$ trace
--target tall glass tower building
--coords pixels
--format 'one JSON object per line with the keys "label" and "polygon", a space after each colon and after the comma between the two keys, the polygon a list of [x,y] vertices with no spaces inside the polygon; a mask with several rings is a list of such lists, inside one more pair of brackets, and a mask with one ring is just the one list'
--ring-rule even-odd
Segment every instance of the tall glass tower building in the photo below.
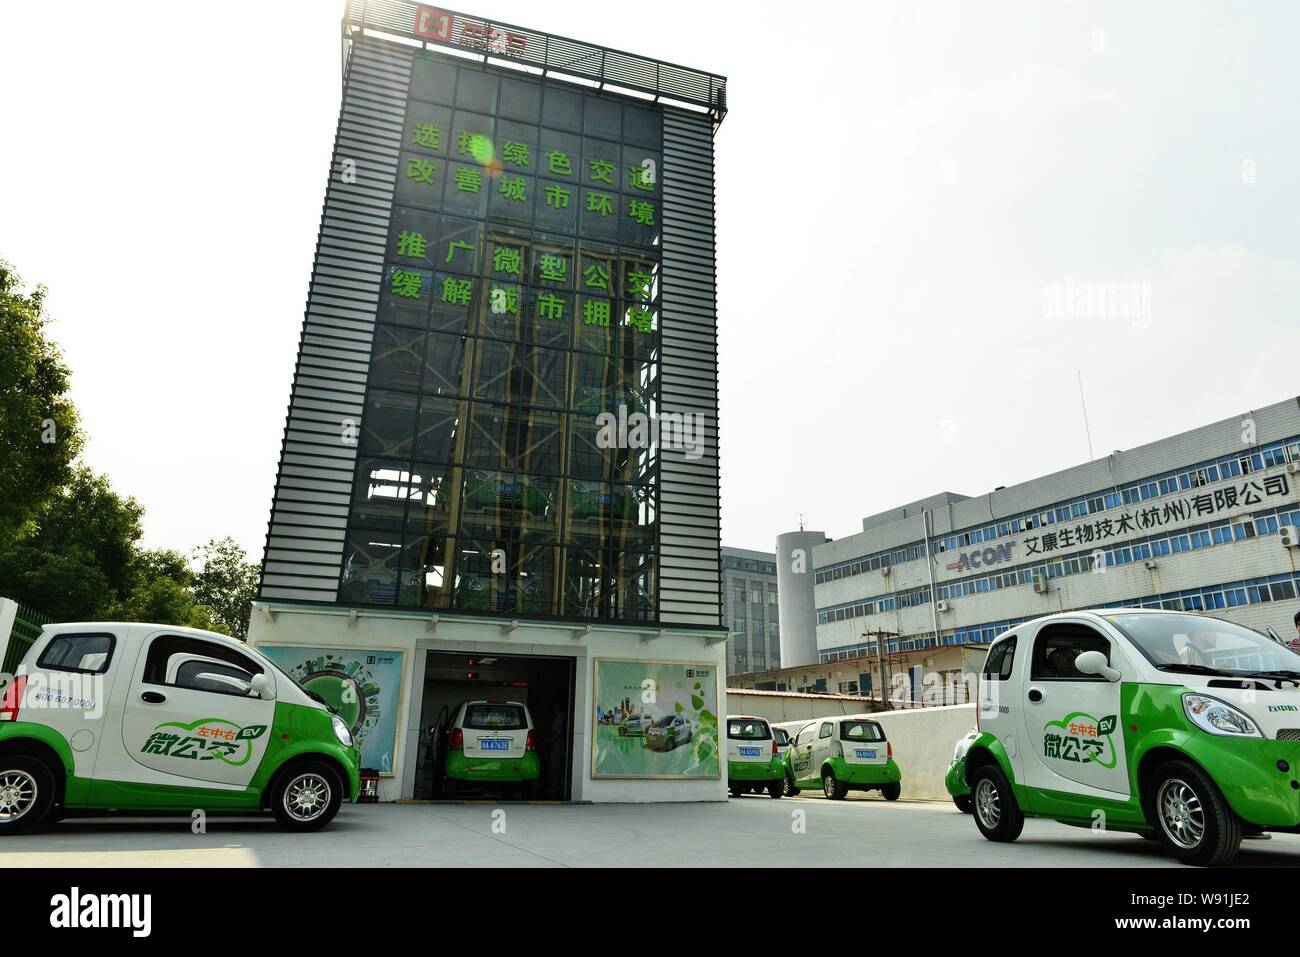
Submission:
{"label": "tall glass tower building", "polygon": [[451,698],[514,687],[518,697],[564,698],[567,797],[618,798],[628,786],[615,778],[645,777],[663,782],[651,794],[666,799],[723,796],[720,780],[695,768],[607,760],[596,739],[611,704],[597,698],[601,658],[660,663],[708,673],[714,706],[721,697],[726,631],[721,621],[714,261],[713,136],[725,113],[725,80],[710,73],[400,0],[348,4],[344,22],[344,91],[274,498],[252,641],[265,646],[401,651],[401,687],[377,698],[395,719],[386,797],[414,794],[425,766],[425,727]]}

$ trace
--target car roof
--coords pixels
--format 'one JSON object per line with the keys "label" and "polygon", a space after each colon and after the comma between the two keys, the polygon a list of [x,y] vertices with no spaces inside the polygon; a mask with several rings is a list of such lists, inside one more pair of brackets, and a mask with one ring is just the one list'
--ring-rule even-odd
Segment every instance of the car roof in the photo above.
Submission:
{"label": "car roof", "polygon": [[171,634],[196,637],[213,640],[237,649],[256,648],[231,636],[207,630],[184,626],[153,623],[110,621],[91,621],[87,622],[60,622],[47,624],[42,628],[43,633],[57,631],[61,633],[69,630],[88,631],[110,629],[119,630],[124,629],[139,632],[165,631]]}

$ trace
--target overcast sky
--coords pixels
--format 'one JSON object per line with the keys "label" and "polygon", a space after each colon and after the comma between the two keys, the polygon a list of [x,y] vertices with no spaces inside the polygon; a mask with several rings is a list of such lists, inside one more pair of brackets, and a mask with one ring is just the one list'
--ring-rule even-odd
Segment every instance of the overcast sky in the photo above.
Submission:
{"label": "overcast sky", "polygon": [[[1082,374],[1097,457],[1280,400],[1300,392],[1300,103],[1295,48],[1300,8],[1288,3],[732,3],[484,2],[465,11],[727,74],[730,112],[717,137],[723,543],[768,551],[799,514],[835,538],[859,530],[861,517],[944,489],[975,495],[1087,460],[1076,370]],[[260,559],[339,102],[339,1],[256,3],[5,3],[0,251],[30,283],[43,282],[89,437],[85,459],[146,506],[146,544],[184,549],[229,533]],[[1133,294],[1093,310],[1088,295],[1106,290]]]}

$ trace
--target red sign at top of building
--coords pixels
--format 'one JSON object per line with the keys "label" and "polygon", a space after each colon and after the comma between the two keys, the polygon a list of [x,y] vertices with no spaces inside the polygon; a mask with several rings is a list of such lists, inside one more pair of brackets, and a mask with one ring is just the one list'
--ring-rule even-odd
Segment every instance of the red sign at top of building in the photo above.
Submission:
{"label": "red sign at top of building", "polygon": [[[457,19],[450,13],[422,5],[416,11],[413,31],[416,35],[441,42],[457,42],[461,45],[497,54],[522,55],[526,49],[526,36],[464,18]],[[460,40],[453,39],[457,23],[460,28]]]}

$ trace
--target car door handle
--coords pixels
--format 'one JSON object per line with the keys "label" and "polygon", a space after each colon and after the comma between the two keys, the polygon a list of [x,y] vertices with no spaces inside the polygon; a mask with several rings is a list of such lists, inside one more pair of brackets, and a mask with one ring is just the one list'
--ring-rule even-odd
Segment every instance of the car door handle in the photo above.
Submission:
{"label": "car door handle", "polygon": [[1041,702],[1043,698],[1042,692],[1036,688],[1031,688],[1028,692],[1028,699],[1032,702]]}
{"label": "car door handle", "polygon": [[147,691],[142,693],[141,700],[146,703],[155,704],[165,703],[167,699],[165,695],[159,692],[153,691]]}

